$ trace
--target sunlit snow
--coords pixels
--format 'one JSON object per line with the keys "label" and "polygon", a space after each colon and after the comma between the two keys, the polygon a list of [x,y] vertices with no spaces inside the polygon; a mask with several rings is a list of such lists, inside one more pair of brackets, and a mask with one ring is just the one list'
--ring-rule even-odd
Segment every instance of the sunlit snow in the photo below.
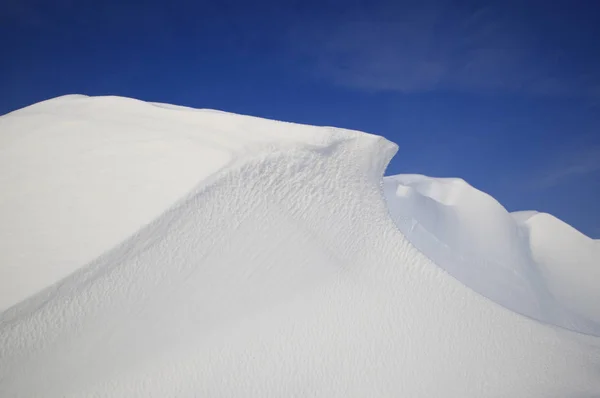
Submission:
{"label": "sunlit snow", "polygon": [[0,397],[567,397],[588,398],[600,396],[600,244],[550,215],[531,211],[508,213],[496,200],[459,179],[441,179],[415,175],[381,176],[398,147],[382,137],[343,129],[299,125],[209,110],[201,110],[116,97],[63,96],[0,117]]}

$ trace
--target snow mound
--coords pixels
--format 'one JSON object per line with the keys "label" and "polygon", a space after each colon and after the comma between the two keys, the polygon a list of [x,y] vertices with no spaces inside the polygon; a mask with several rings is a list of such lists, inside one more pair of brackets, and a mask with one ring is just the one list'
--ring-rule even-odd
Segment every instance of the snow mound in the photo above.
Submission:
{"label": "snow mound", "polygon": [[59,280],[121,242],[152,220],[187,193],[197,182],[205,180],[234,161],[258,151],[263,153],[276,145],[328,145],[339,133],[325,134],[319,129],[278,122],[271,122],[209,110],[189,111],[182,107],[157,107],[141,101],[116,97],[90,97],[70,95],[34,105],[0,118],[0,182],[4,188],[0,194],[0,249],[3,265],[0,269],[0,310],[5,309]]}
{"label": "snow mound", "polygon": [[[527,265],[544,264],[556,284],[538,281],[552,301],[544,303],[593,322],[594,312],[592,282],[587,279],[575,297],[571,286],[593,276],[593,263],[574,266],[575,272],[588,273],[562,282],[570,257],[554,257],[543,233],[550,233],[538,215],[522,220],[500,210],[496,202],[459,180],[429,180],[420,176],[396,176],[380,180],[397,146],[380,137],[347,130],[284,123],[212,111],[151,104],[123,98],[69,96],[44,102],[0,118],[0,178],[4,187],[0,202],[0,273],[3,311],[0,316],[0,397],[154,396],[258,397],[273,396],[365,397],[408,396],[412,397],[593,396],[600,394],[600,338],[583,334],[527,317],[531,302],[518,309],[508,296],[519,293],[525,300],[540,301],[540,288],[531,285],[540,272],[531,272]],[[460,274],[457,262],[436,262],[445,252],[495,259],[486,269],[498,278],[499,287],[467,257]],[[583,250],[582,239],[555,222],[569,240],[557,239],[574,251]],[[486,226],[465,210],[473,204],[490,224]],[[436,234],[436,241],[426,237],[425,230]]]}
{"label": "snow mound", "polygon": [[541,277],[546,283],[547,288],[562,306],[583,318],[594,321],[596,326],[594,330],[589,332],[600,336],[600,299],[600,241],[591,239],[565,223],[549,214],[539,213],[534,215],[521,224],[527,234],[532,258],[540,271]]}
{"label": "snow mound", "polygon": [[530,211],[510,213],[496,200],[459,179],[435,178],[419,175],[399,175],[384,178],[384,193],[390,209],[390,214],[398,227],[416,247],[434,262],[471,288],[509,309],[539,320],[576,331],[600,336],[600,242],[590,239],[567,224],[549,215]]}

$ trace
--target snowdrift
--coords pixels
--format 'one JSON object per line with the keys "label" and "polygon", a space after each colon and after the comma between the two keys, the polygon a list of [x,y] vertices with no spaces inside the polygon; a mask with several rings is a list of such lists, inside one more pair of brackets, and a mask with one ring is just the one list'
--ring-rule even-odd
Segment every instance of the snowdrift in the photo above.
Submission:
{"label": "snowdrift", "polygon": [[468,286],[496,302],[512,310],[541,321],[584,333],[600,336],[600,242],[593,240],[549,214],[526,211],[510,214],[496,200],[459,179],[426,177],[421,175],[399,175],[384,178],[384,189],[391,216],[400,230],[417,248],[434,262]]}
{"label": "snowdrift", "polygon": [[311,396],[328,397],[592,397],[600,395],[600,339],[598,299],[598,244],[550,215],[531,213],[508,214],[496,201],[461,181],[407,175],[381,178],[397,146],[380,137],[348,130],[291,124],[212,111],[146,103],[125,98],[69,96],[40,103],[0,118],[0,295],[0,397],[156,396],[249,397]]}

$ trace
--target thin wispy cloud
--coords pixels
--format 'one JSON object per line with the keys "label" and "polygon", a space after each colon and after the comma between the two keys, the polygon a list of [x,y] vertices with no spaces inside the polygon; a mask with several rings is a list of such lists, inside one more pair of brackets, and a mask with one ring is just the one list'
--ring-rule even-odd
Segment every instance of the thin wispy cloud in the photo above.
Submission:
{"label": "thin wispy cloud", "polygon": [[567,154],[556,166],[551,169],[540,179],[539,184],[540,188],[549,188],[554,187],[571,179],[591,174],[600,173],[600,147],[593,147],[579,150],[579,151]]}
{"label": "thin wispy cloud", "polygon": [[[586,19],[585,2],[577,2],[580,12],[575,23],[564,22],[571,17],[556,11],[544,13],[550,7],[574,8],[570,1],[560,0],[550,3],[540,1],[535,9],[534,2],[443,0],[425,0],[418,2],[402,0],[367,1],[363,0],[324,0],[318,3],[264,1],[254,7],[241,0],[206,1],[204,8],[216,11],[226,27],[220,34],[231,38],[232,42],[245,45],[253,34],[258,36],[257,42],[279,44],[280,53],[273,57],[279,62],[295,62],[325,80],[336,85],[368,91],[387,91],[407,93],[442,91],[485,93],[507,92],[541,96],[576,97],[586,98],[597,104],[600,98],[600,56],[579,59],[577,54],[583,41],[573,29],[582,25],[582,37],[589,38],[600,32],[593,15]],[[180,0],[169,3],[154,3],[142,6],[125,1],[121,4],[91,3],[85,0],[57,0],[53,2],[42,0],[5,0],[0,18],[0,23],[15,22],[28,26],[76,24],[86,27],[88,19],[103,16],[107,26],[128,26],[130,20],[142,20],[163,30],[176,31],[181,22],[172,17],[172,10],[186,10],[191,2]],[[267,15],[274,13],[269,26],[261,26],[260,33],[236,35],[236,25],[253,13]],[[63,19],[66,13],[77,16],[75,21]]]}
{"label": "thin wispy cloud", "polygon": [[439,0],[419,3],[389,2],[376,6],[358,5],[329,22],[322,20],[322,26],[318,25],[306,36],[314,38],[306,47],[314,58],[317,72],[336,84],[360,89],[394,91],[409,93],[442,90],[476,92],[516,92],[545,96],[577,96],[595,98],[600,97],[600,61],[593,65],[584,65],[573,59],[569,48],[577,43],[554,43],[555,37],[548,37],[548,29],[552,34],[551,20],[533,27],[530,23],[530,15],[522,15],[518,4],[491,6],[464,6],[465,2]]}

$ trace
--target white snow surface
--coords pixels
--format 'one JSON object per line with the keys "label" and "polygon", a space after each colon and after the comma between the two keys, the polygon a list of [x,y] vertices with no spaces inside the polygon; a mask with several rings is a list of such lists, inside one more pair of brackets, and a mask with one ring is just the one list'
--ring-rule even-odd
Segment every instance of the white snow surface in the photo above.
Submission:
{"label": "white snow surface", "polygon": [[398,175],[384,178],[384,189],[391,216],[397,226],[417,248],[434,262],[468,286],[496,302],[512,310],[542,321],[581,332],[600,336],[600,242],[593,240],[549,214],[532,211],[509,213],[492,197],[474,188],[463,180],[454,178],[433,178],[420,175]]}
{"label": "white snow surface", "polygon": [[550,215],[533,212],[508,213],[497,201],[461,180],[408,175],[381,178],[397,147],[385,138],[349,130],[291,124],[209,110],[201,110],[116,97],[65,96],[0,116],[0,397],[563,397],[590,398],[600,396],[600,244]]}

